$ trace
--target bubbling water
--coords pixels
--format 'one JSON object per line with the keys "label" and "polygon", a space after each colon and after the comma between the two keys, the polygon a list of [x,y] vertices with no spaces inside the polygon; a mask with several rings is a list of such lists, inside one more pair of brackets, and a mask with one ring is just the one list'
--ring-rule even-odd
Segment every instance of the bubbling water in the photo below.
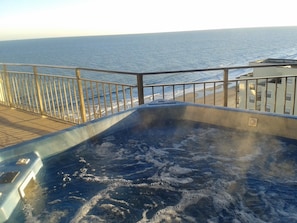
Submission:
{"label": "bubbling water", "polygon": [[54,222],[187,222],[297,222],[297,205],[295,201],[297,197],[297,176],[296,172],[297,150],[296,142],[260,135],[205,125],[193,125],[187,122],[179,123],[174,122],[157,125],[145,130],[131,129],[90,140],[85,143],[57,156],[45,160],[45,166],[39,180],[46,196],[42,199],[46,204],[43,210],[34,211],[37,207],[26,208],[24,216],[28,223],[31,220],[43,222],[49,219]]}

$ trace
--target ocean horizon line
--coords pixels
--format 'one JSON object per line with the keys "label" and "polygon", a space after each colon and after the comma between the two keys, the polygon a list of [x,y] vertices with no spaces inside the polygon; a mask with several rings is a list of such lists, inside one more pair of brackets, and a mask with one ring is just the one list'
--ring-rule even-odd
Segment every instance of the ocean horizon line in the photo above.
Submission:
{"label": "ocean horizon line", "polygon": [[264,29],[278,29],[285,28],[283,29],[290,28],[296,28],[297,30],[297,25],[295,26],[273,26],[253,27],[246,27],[216,28],[204,29],[190,30],[170,31],[147,32],[135,33],[117,33],[97,34],[89,34],[78,35],[80,34],[70,35],[53,36],[33,37],[22,38],[12,39],[0,39],[0,42],[18,41],[35,40],[41,40],[65,38],[76,38],[95,37],[104,37],[125,36],[139,36],[143,35],[156,34],[156,35],[161,34],[167,34],[186,33],[195,32],[222,31],[226,31],[231,30],[229,31],[236,30],[248,30],[257,29],[255,30]]}

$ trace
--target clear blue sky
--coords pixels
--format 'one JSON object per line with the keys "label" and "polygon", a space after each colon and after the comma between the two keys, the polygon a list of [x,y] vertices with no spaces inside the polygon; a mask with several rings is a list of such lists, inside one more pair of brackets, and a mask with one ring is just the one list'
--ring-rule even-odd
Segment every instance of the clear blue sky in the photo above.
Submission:
{"label": "clear blue sky", "polygon": [[22,39],[50,37],[69,36],[101,35],[175,31],[198,30],[224,28],[258,27],[275,26],[297,26],[297,15],[295,7],[297,1],[291,0],[284,0],[280,1],[272,0],[0,0],[0,40]]}

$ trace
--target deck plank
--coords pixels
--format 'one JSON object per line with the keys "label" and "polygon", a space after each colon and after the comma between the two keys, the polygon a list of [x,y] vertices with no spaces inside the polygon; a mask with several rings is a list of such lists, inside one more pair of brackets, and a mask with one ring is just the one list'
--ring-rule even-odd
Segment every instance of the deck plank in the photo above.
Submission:
{"label": "deck plank", "polygon": [[48,118],[41,117],[40,115],[27,112],[0,105],[0,149],[36,138],[45,135],[62,130],[75,125],[75,124],[65,122]]}

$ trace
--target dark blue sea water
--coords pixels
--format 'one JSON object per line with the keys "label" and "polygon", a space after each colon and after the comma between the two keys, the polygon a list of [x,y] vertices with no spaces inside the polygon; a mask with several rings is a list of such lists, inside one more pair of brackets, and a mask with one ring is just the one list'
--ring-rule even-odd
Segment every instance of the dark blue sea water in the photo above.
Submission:
{"label": "dark blue sea water", "polygon": [[[60,65],[125,71],[142,72],[189,69],[241,65],[246,65],[251,61],[268,58],[284,58],[297,59],[297,27],[283,27],[281,28],[260,28],[217,30],[167,33],[126,35],[59,38],[7,41],[0,41],[0,62],[5,63],[24,63],[37,64]],[[171,81],[193,81],[211,78],[205,74],[201,73],[197,75],[175,75],[171,76]],[[162,78],[169,78],[167,77],[159,77],[154,79],[154,83],[163,82]],[[239,73],[230,73],[231,78],[239,75]]]}

